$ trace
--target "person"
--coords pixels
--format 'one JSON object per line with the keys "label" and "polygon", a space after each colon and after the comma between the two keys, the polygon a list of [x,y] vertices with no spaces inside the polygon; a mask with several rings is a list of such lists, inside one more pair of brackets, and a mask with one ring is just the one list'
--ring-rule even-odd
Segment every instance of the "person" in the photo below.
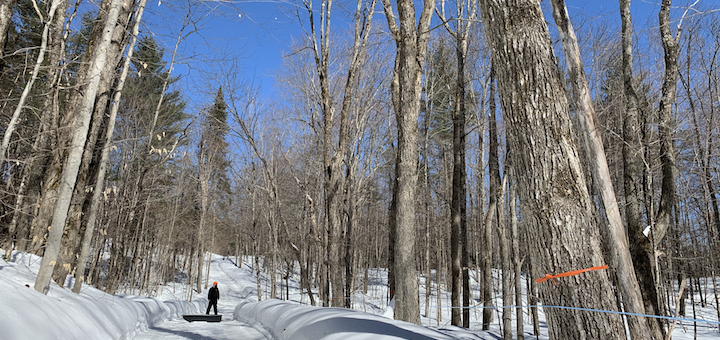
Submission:
{"label": "person", "polygon": [[209,290],[208,295],[209,304],[207,308],[206,315],[208,315],[210,311],[211,307],[214,307],[214,311],[215,315],[218,315],[217,310],[217,300],[218,302],[220,296],[219,291],[217,287],[218,282],[213,282],[213,288],[212,286]]}

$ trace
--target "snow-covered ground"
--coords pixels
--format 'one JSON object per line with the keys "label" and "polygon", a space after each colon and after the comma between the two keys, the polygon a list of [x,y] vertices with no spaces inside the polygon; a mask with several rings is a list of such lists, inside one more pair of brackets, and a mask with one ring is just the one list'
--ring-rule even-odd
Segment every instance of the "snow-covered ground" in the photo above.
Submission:
{"label": "snow-covered ground", "polygon": [[[217,310],[224,316],[222,323],[187,322],[182,319],[182,314],[203,314],[208,303],[203,294],[194,294],[192,302],[182,301],[187,298],[187,285],[177,284],[164,287],[155,298],[126,295],[111,296],[85,284],[80,295],[53,284],[47,296],[37,292],[32,288],[41,258],[23,253],[14,253],[10,261],[0,260],[0,339],[289,339],[484,339],[499,339],[501,332],[497,314],[489,332],[480,330],[481,308],[473,309],[471,327],[467,330],[449,325],[450,315],[448,292],[442,292],[439,305],[434,287],[430,301],[429,315],[425,315],[425,301],[423,277],[420,282],[422,326],[393,320],[382,315],[392,315],[386,301],[386,272],[381,270],[368,272],[369,283],[366,294],[360,286],[352,301],[354,310],[312,307],[306,294],[300,294],[297,273],[289,279],[289,301],[267,299],[269,281],[261,274],[262,302],[257,301],[257,281],[250,265],[252,259],[246,258],[236,267],[235,260],[213,255],[210,270],[210,282],[218,281],[221,294]],[[710,284],[706,307],[701,306],[696,295],[695,318],[718,321],[713,292]],[[697,323],[697,339],[720,339],[717,325]],[[678,324],[673,334],[674,339],[694,339],[694,323],[683,321]],[[524,332],[527,338],[534,338],[527,308],[524,308],[526,322]],[[547,339],[544,317],[541,310],[541,339]],[[692,318],[692,307],[688,298],[687,317]],[[496,306],[501,305],[501,295],[496,291]],[[288,290],[283,286],[282,295],[288,294]],[[442,318],[436,317],[439,309]]]}

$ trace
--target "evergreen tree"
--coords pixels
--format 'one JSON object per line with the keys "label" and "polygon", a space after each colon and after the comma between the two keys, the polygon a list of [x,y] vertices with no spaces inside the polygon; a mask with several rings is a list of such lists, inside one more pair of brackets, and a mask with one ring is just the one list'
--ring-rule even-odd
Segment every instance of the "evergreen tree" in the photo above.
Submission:
{"label": "evergreen tree", "polygon": [[200,153],[204,154],[203,165],[207,166],[212,170],[209,179],[213,186],[220,192],[229,192],[229,183],[227,173],[229,163],[225,156],[227,154],[228,144],[225,139],[228,132],[227,113],[227,107],[225,103],[222,88],[219,88],[213,104],[209,107],[204,126],[200,147]]}

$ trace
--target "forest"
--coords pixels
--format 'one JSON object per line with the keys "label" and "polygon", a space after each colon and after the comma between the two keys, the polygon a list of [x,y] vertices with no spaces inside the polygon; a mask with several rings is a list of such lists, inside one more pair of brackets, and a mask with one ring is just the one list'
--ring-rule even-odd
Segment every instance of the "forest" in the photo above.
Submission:
{"label": "forest", "polygon": [[[0,5],[0,186],[0,247],[8,259],[14,249],[43,256],[34,289],[46,294],[51,280],[61,285],[72,275],[76,294],[84,281],[110,294],[132,293],[152,296],[167,282],[183,283],[199,294],[207,290],[211,254],[254,257],[253,271],[271,276],[268,297],[282,299],[288,278],[296,274],[312,305],[353,308],[353,292],[367,290],[371,270],[386,269],[396,319],[420,324],[420,314],[429,315],[431,292],[449,291],[452,307],[493,306],[493,286],[501,288],[504,307],[530,303],[623,312],[627,315],[560,309],[545,309],[551,339],[621,339],[628,335],[633,339],[666,339],[671,327],[669,320],[644,316],[684,316],[691,311],[673,309],[676,299],[715,306],[720,319],[717,272],[720,267],[720,135],[720,4],[712,1],[660,0],[635,12],[630,0],[606,3],[611,10],[598,13],[566,0],[285,0],[274,3],[299,27],[292,41],[288,41],[270,94],[242,67],[243,59],[213,53],[211,39],[203,38],[203,26],[220,17],[242,15],[246,1],[179,0],[147,4],[147,0],[1,0]],[[482,328],[501,317],[504,339],[521,338],[525,327],[538,331],[537,308],[530,308],[534,322],[523,326],[522,308],[482,309]],[[470,328],[470,308],[452,308],[451,325]],[[205,76],[203,81],[184,79],[181,71],[192,57]],[[471,279],[481,284],[480,295],[469,289]],[[566,278],[557,274],[595,268]],[[201,92],[181,84],[203,84]],[[191,57],[192,45],[205,52]]]}

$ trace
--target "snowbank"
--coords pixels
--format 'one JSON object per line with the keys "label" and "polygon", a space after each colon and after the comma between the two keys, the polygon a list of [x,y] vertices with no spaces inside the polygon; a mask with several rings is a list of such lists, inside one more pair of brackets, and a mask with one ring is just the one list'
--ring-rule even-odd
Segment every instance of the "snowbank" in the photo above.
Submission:
{"label": "snowbank", "polygon": [[301,305],[297,303],[279,300],[265,300],[267,301],[241,303],[235,309],[234,315],[235,319],[248,323],[257,329],[264,329],[273,339],[312,340],[322,339],[327,340],[378,339],[395,339],[440,340],[453,338],[438,332],[410,323],[393,320],[380,316],[342,308],[324,308]]}
{"label": "snowbank", "polygon": [[84,285],[81,294],[76,294],[53,283],[46,296],[32,289],[41,258],[27,254],[15,253],[11,262],[0,259],[0,307],[0,339],[125,339],[132,338],[137,333],[171,318],[177,318],[189,313],[196,314],[206,303],[205,299],[193,302],[179,301],[169,301],[165,302],[152,298],[127,295],[110,295],[89,286]]}

